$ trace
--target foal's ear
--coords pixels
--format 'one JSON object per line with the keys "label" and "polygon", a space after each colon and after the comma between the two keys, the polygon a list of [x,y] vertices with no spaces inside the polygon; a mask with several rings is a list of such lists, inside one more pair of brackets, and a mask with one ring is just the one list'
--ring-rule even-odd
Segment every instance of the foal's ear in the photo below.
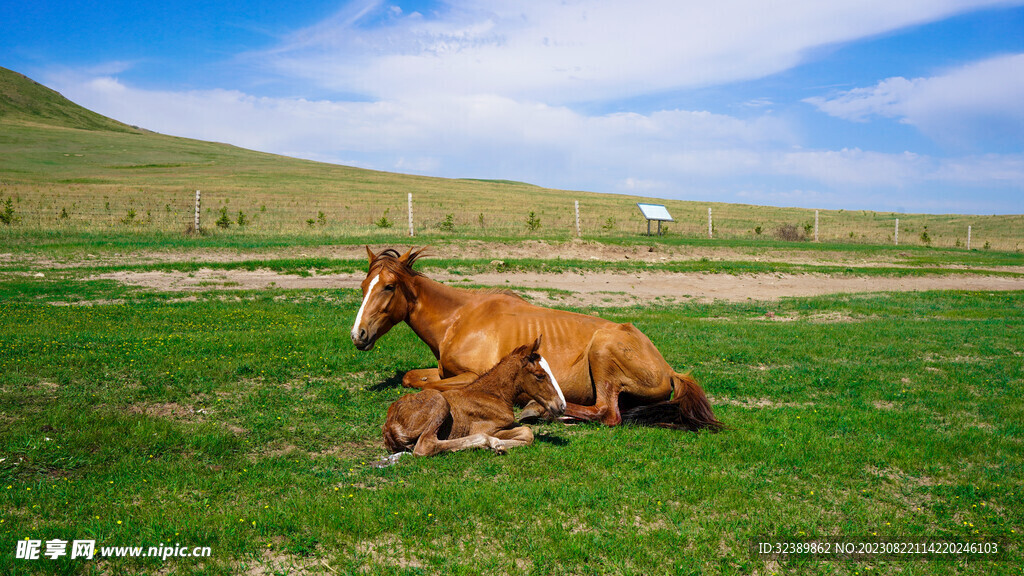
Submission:
{"label": "foal's ear", "polygon": [[368,246],[366,244],[365,248],[368,255],[369,263],[372,264],[376,258],[376,256]]}
{"label": "foal's ear", "polygon": [[538,351],[541,344],[542,339],[542,335],[538,335],[537,339],[536,339],[532,345],[531,353],[535,353]]}

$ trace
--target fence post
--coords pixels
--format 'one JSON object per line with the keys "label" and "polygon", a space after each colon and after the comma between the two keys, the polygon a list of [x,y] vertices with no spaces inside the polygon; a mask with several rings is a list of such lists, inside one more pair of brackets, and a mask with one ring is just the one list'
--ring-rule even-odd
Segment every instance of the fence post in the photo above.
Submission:
{"label": "fence post", "polygon": [[972,226],[970,225],[968,226],[967,239],[967,249],[969,252],[971,248],[972,230]]}
{"label": "fence post", "polygon": [[579,206],[579,201],[575,199],[574,203],[575,207],[575,213],[576,235],[577,237],[581,237],[580,215]]}
{"label": "fence post", "polygon": [[898,217],[895,221],[894,243],[894,244],[898,246],[899,228],[899,220]]}
{"label": "fence post", "polygon": [[201,194],[200,190],[195,190],[195,200],[194,223],[194,230],[197,235],[200,231],[200,214]]}
{"label": "fence post", "polygon": [[710,240],[713,236],[712,212],[712,208],[708,207],[708,237]]}
{"label": "fence post", "polygon": [[408,218],[409,236],[414,237],[413,211],[413,207],[412,200],[413,196],[412,193],[408,193]]}
{"label": "fence post", "polygon": [[815,210],[814,227],[814,241],[817,242],[819,241],[819,210]]}

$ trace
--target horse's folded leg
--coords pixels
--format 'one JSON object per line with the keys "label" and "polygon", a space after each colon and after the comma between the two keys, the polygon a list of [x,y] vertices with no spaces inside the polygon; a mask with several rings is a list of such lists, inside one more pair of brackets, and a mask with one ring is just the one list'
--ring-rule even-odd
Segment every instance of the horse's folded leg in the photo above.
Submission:
{"label": "horse's folded leg", "polygon": [[403,387],[412,388],[422,388],[426,385],[432,382],[436,382],[440,380],[440,376],[436,369],[418,369],[409,371],[403,376],[402,381]]}
{"label": "horse's folded leg", "polygon": [[596,397],[594,405],[586,406],[568,403],[563,415],[574,418],[589,421],[599,421],[605,425],[614,426],[620,424],[622,420],[619,405],[619,396],[621,392],[621,386],[611,383],[601,382],[596,387]]}
{"label": "horse's folded leg", "polygon": [[547,411],[537,402],[531,399],[529,403],[521,410],[518,420],[521,422],[536,422],[536,421],[547,418]]}

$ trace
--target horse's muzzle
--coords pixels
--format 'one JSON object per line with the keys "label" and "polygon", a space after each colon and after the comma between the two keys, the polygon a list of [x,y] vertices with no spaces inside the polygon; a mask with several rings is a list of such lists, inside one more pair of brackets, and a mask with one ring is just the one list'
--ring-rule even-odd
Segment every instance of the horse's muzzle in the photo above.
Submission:
{"label": "horse's muzzle", "polygon": [[369,351],[374,347],[375,341],[374,339],[370,338],[365,329],[360,329],[357,333],[353,332],[351,336],[354,346],[361,351]]}

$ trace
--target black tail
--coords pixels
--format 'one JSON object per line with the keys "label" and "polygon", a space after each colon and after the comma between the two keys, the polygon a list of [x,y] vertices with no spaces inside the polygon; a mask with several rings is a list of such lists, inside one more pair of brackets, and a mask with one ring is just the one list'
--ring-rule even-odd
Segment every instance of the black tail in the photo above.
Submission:
{"label": "black tail", "polygon": [[724,429],[725,425],[715,418],[709,402],[702,388],[689,374],[674,374],[672,378],[673,384],[673,398],[656,404],[638,406],[622,412],[623,423],[658,426],[695,431],[705,429],[711,432],[717,432]]}

